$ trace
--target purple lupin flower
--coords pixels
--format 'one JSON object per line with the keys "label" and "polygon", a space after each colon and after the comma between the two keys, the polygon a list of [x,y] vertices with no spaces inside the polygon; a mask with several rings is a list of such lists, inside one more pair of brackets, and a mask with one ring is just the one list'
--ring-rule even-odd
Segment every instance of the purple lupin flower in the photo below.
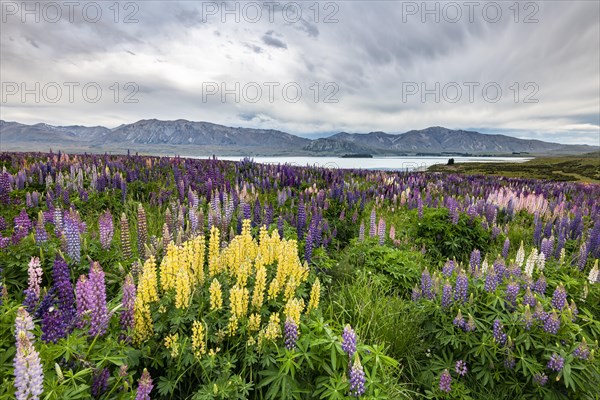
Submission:
{"label": "purple lupin flower", "polygon": [[512,280],[506,285],[505,298],[506,302],[510,304],[513,307],[517,306],[516,305],[516,301],[520,288],[519,284],[517,283],[513,280]]}
{"label": "purple lupin flower", "polygon": [[499,319],[495,319],[493,323],[493,334],[494,340],[502,346],[506,344],[507,340],[507,336],[505,332],[504,333],[504,328],[502,323]]}
{"label": "purple lupin flower", "polygon": [[108,381],[110,373],[109,368],[105,368],[94,372],[91,388],[91,393],[94,398],[99,398],[102,394],[106,392],[108,388]]}
{"label": "purple lupin flower", "polygon": [[495,292],[496,289],[498,284],[498,276],[495,271],[494,267],[492,267],[487,273],[486,275],[484,287],[485,291],[491,293]]}
{"label": "purple lupin flower", "polygon": [[109,320],[109,316],[107,311],[106,296],[105,275],[99,263],[93,261],[90,267],[89,278],[87,285],[86,285],[91,295],[89,299],[90,321],[90,328],[89,333],[92,337],[97,335],[102,336],[106,332]]}
{"label": "purple lupin flower", "polygon": [[41,266],[40,259],[37,257],[32,257],[28,265],[28,281],[29,285],[25,292],[25,298],[23,303],[31,313],[34,310],[39,300],[40,294],[40,285],[42,280],[42,276],[43,272]]}
{"label": "purple lupin flower", "polygon": [[370,220],[369,237],[373,238],[375,236],[376,232],[376,213],[374,208],[373,208],[370,215]]}
{"label": "purple lupin flower", "polygon": [[427,298],[429,299],[433,299],[434,295],[432,291],[432,281],[431,276],[427,268],[424,268],[426,269],[422,272],[421,279],[421,290],[422,296]]}
{"label": "purple lupin flower", "polygon": [[30,332],[33,328],[33,321],[25,309],[22,307],[18,310],[15,322],[16,352],[13,363],[14,367],[15,383],[15,396],[17,400],[38,400],[43,392],[43,372],[39,354],[35,349],[33,345],[34,335]]}
{"label": "purple lupin flower", "polygon": [[301,200],[298,205],[297,218],[297,224],[296,229],[297,227],[297,232],[298,240],[302,240],[304,237],[304,231],[306,224],[306,213],[305,206],[302,200]]}
{"label": "purple lupin flower", "polygon": [[530,330],[533,324],[534,320],[532,313],[531,313],[529,305],[525,305],[525,310],[523,316],[523,321],[525,330]]}
{"label": "purple lupin flower", "polygon": [[138,234],[137,237],[138,255],[141,260],[145,260],[146,256],[146,244],[148,243],[147,220],[145,211],[141,203],[139,203],[137,213],[137,230]]}
{"label": "purple lupin flower", "polygon": [[295,348],[298,339],[299,333],[298,327],[292,318],[288,318],[285,323],[284,328],[284,336],[285,346],[289,351]]}
{"label": "purple lupin flower", "polygon": [[560,372],[563,368],[565,359],[556,353],[553,353],[550,359],[547,364],[547,368],[551,370],[556,372]]}
{"label": "purple lupin flower", "polygon": [[464,329],[465,323],[465,322],[464,318],[460,309],[459,310],[456,316],[453,321],[453,325],[462,329]]}
{"label": "purple lupin flower", "polygon": [[359,229],[359,236],[358,238],[360,242],[364,242],[365,236],[365,229],[364,222],[361,222]]}
{"label": "purple lupin flower", "polygon": [[120,227],[121,249],[124,257],[127,259],[131,258],[131,244],[130,238],[129,223],[126,214],[122,212],[120,220]]}
{"label": "purple lupin flower", "polygon": [[41,322],[42,334],[41,338],[43,342],[50,343],[55,343],[61,338],[65,337],[67,333],[67,328],[60,311],[53,305],[43,313]]}
{"label": "purple lupin flower", "polygon": [[537,303],[537,301],[534,295],[533,295],[529,286],[527,286],[523,299],[523,303],[526,305],[528,305],[531,307],[535,307]]}
{"label": "purple lupin flower", "polygon": [[539,294],[544,295],[546,291],[547,285],[546,279],[544,275],[542,274],[541,274],[536,282],[534,283],[533,288],[534,291]]}
{"label": "purple lupin flower", "polygon": [[351,359],[356,351],[356,343],[357,339],[354,331],[348,323],[344,329],[342,335],[342,347],[343,351],[347,353],[350,358]]}
{"label": "purple lupin flower", "polygon": [[442,269],[442,272],[443,276],[447,278],[451,276],[454,270],[455,266],[455,264],[453,260],[447,260]]}
{"label": "purple lupin flower", "polygon": [[590,356],[590,351],[586,341],[585,338],[583,340],[577,347],[573,352],[574,357],[579,359],[582,360],[588,360]]}
{"label": "purple lupin flower", "polygon": [[537,373],[533,376],[533,380],[536,384],[540,386],[544,386],[547,382],[548,381],[548,377],[543,373]]}
{"label": "purple lupin flower", "polygon": [[579,271],[583,271],[586,265],[588,256],[588,251],[586,242],[583,242],[580,247],[579,255],[577,260],[577,264]]}
{"label": "purple lupin flower", "polygon": [[350,395],[355,397],[359,397],[365,393],[365,381],[366,383],[365,374],[359,358],[357,355],[350,369],[349,374],[349,385]]}
{"label": "purple lupin flower", "polygon": [[504,259],[508,258],[509,251],[510,247],[510,239],[507,237],[504,242],[503,248],[501,254]]}
{"label": "purple lupin flower", "polygon": [[379,238],[379,245],[383,245],[385,240],[386,228],[386,224],[382,217],[380,219],[378,225],[378,229],[377,233]]}
{"label": "purple lupin flower", "polygon": [[76,316],[77,314],[76,326],[81,329],[85,326],[87,321],[89,317],[90,302],[91,294],[88,288],[88,279],[85,275],[81,275],[79,279],[76,284]]}
{"label": "purple lupin flower", "polygon": [[552,313],[548,314],[544,322],[543,328],[545,332],[553,334],[557,334],[559,329],[560,329],[560,318],[556,311],[552,311]]}
{"label": "purple lupin flower", "polygon": [[7,172],[3,172],[1,173],[0,174],[0,203],[5,204],[10,204],[10,197],[11,187],[10,176]]}
{"label": "purple lupin flower", "polygon": [[468,278],[466,274],[462,268],[461,268],[456,279],[455,290],[454,296],[455,300],[463,304],[467,301],[468,295],[468,287],[469,283]]}
{"label": "purple lupin flower", "polygon": [[439,385],[439,389],[445,393],[449,393],[451,390],[451,385],[452,379],[448,369],[445,369],[441,375],[440,378]]}
{"label": "purple lupin flower", "polygon": [[312,255],[313,244],[313,240],[312,231],[309,229],[306,236],[305,245],[304,257],[307,264],[310,264]]}
{"label": "purple lupin flower", "polygon": [[150,394],[153,388],[152,379],[150,375],[145,368],[138,382],[138,387],[135,400],[150,400]]}
{"label": "purple lupin flower", "polygon": [[572,298],[568,308],[571,314],[571,318],[573,322],[575,322],[577,318],[577,316],[579,312],[577,307],[574,301],[573,302]]}
{"label": "purple lupin flower", "polygon": [[282,215],[281,214],[278,218],[277,223],[277,228],[280,238],[283,238],[284,228],[284,219]]}
{"label": "purple lupin flower", "polygon": [[560,310],[564,309],[567,304],[566,297],[567,299],[567,294],[565,289],[562,283],[560,283],[556,288],[553,293],[553,296],[551,301],[552,307],[560,311]]}
{"label": "purple lupin flower", "polygon": [[476,327],[474,318],[469,313],[469,317],[466,323],[463,328],[466,332],[470,332],[475,331]]}
{"label": "purple lupin flower", "polygon": [[33,225],[25,209],[23,208],[19,214],[14,218],[14,221],[15,231],[20,230],[25,233],[24,234],[24,235],[28,234],[31,230]]}
{"label": "purple lupin flower", "polygon": [[35,238],[36,242],[38,245],[44,243],[48,240],[48,234],[45,228],[44,219],[43,213],[40,211],[38,215],[38,218],[37,223],[35,229]]}
{"label": "purple lupin flower", "polygon": [[442,289],[442,293],[441,304],[443,308],[447,308],[451,306],[452,300],[452,296],[453,290],[452,286],[448,280],[447,279]]}
{"label": "purple lupin flower", "polygon": [[79,226],[79,222],[75,212],[71,208],[71,211],[65,215],[64,220],[64,233],[66,241],[66,251],[70,258],[77,263],[81,262],[80,261],[81,255],[81,247]]}
{"label": "purple lupin flower", "polygon": [[100,215],[99,220],[99,229],[100,241],[102,249],[108,250],[112,241],[114,232],[113,219],[112,215],[108,209]]}
{"label": "purple lupin flower", "polygon": [[133,278],[129,273],[124,280],[122,291],[123,290],[122,306],[123,308],[120,315],[120,321],[121,329],[125,332],[134,328],[134,306],[136,295],[136,287],[134,283]]}
{"label": "purple lupin flower", "polygon": [[419,301],[421,297],[421,291],[416,283],[412,290],[411,297],[412,301],[415,302]]}
{"label": "purple lupin flower", "polygon": [[53,286],[55,290],[57,298],[57,305],[64,323],[66,327],[70,326],[75,316],[75,300],[73,286],[70,279],[70,273],[68,265],[60,255],[57,255],[53,265],[53,278],[54,282]]}
{"label": "purple lupin flower", "polygon": [[471,254],[470,256],[470,260],[469,265],[471,275],[474,275],[477,270],[479,269],[481,262],[481,254],[479,250],[478,249],[474,249]]}
{"label": "purple lupin flower", "polygon": [[466,362],[463,360],[458,360],[455,365],[455,370],[457,374],[461,376],[465,376],[467,374],[468,370]]}

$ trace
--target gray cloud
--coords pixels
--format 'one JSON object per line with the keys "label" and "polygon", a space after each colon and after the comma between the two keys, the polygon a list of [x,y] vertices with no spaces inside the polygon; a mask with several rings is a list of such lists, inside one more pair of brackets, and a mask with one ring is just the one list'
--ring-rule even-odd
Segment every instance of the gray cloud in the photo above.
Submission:
{"label": "gray cloud", "polygon": [[[1,119],[30,123],[75,124],[115,126],[145,118],[204,120],[237,126],[272,128],[309,136],[339,131],[362,132],[376,131],[399,132],[436,125],[569,143],[598,144],[600,133],[600,73],[600,45],[599,2],[536,1],[535,23],[522,22],[532,11],[521,8],[517,23],[510,2],[502,3],[502,19],[493,23],[482,13],[485,2],[475,8],[471,22],[465,8],[459,21],[451,23],[443,12],[448,3],[427,2],[427,7],[440,7],[439,23],[420,10],[414,15],[407,13],[407,3],[422,8],[422,2],[353,1],[336,3],[336,7],[325,8],[325,3],[300,3],[301,15],[284,14],[287,4],[278,4],[270,15],[265,7],[259,20],[241,12],[233,16],[217,11],[209,16],[198,2],[138,2],[138,10],[121,8],[117,19],[110,8],[112,2],[102,3],[102,19],[91,23],[78,11],[71,22],[64,18],[57,22],[21,22],[20,15],[8,17],[1,27],[0,48],[2,83],[25,84],[27,89],[55,82],[63,87],[63,97],[53,103],[18,93],[1,100]],[[93,103],[86,100],[81,88],[91,83],[101,86],[102,98]],[[78,83],[73,101],[69,101],[65,81]],[[495,103],[485,99],[498,86],[502,94]],[[296,84],[302,90],[298,102],[289,101]],[[457,85],[463,91],[457,102],[448,101]],[[257,84],[263,93],[256,102],[251,96]],[[476,84],[471,102],[466,84]],[[418,87],[418,93],[407,96],[407,87]],[[126,95],[132,95],[138,103],[124,103]],[[276,82],[271,99],[268,82]],[[125,23],[126,16],[139,22]],[[216,83],[218,91],[210,91]]]}
{"label": "gray cloud", "polygon": [[276,37],[277,36],[281,36],[272,31],[273,30],[267,32],[262,36],[262,40],[266,45],[278,48],[287,49],[287,44],[285,43],[281,40]]}

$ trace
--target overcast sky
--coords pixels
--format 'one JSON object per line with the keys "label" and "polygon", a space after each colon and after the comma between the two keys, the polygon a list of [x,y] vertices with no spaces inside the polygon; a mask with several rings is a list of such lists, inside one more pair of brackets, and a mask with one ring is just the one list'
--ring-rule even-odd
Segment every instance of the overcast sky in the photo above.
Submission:
{"label": "overcast sky", "polygon": [[382,131],[398,133],[435,125],[568,143],[600,144],[600,3],[596,1],[479,2],[342,1],[334,2],[158,2],[113,2],[39,3],[2,1],[1,40],[1,68],[2,94],[0,116],[3,120],[31,123],[101,125],[112,127],[148,118],[201,120],[233,126],[273,128],[309,137],[325,136],[338,131],[359,132]]}

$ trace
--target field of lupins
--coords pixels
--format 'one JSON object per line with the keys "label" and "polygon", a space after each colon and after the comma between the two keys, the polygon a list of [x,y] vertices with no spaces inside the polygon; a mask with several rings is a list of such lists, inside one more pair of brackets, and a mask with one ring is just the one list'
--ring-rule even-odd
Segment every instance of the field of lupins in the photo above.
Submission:
{"label": "field of lupins", "polygon": [[344,170],[210,160],[138,156],[1,153],[0,164],[0,399],[340,399],[344,398],[515,399],[597,399],[600,385],[600,276],[600,185],[477,176]]}

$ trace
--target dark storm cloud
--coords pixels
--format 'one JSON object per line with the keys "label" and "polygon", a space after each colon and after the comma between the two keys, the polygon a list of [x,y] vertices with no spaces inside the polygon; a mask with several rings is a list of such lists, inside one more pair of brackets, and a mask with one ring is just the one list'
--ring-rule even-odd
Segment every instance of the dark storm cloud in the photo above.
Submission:
{"label": "dark storm cloud", "polygon": [[262,42],[269,46],[278,48],[287,49],[287,44],[285,43],[281,40],[276,37],[281,35],[277,35],[274,31],[267,31],[262,37]]}

